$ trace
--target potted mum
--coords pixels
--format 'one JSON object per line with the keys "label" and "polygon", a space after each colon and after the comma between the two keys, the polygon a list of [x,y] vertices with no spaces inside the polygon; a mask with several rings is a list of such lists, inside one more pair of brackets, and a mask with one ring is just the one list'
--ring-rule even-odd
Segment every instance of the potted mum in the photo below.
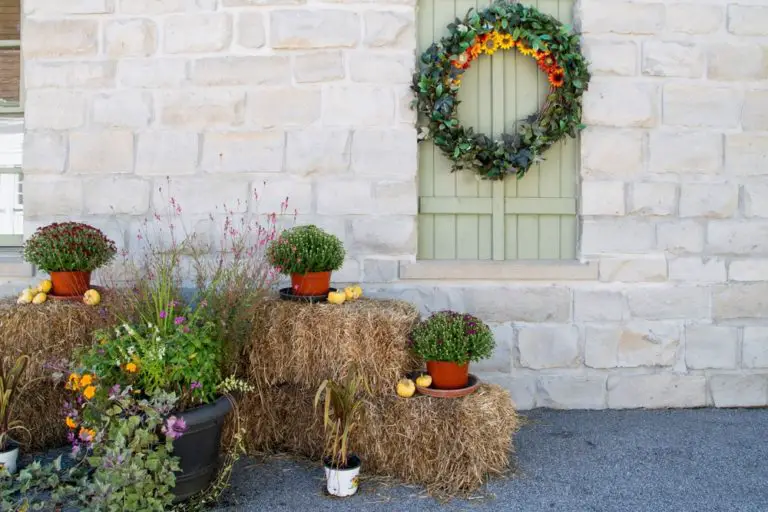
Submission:
{"label": "potted mum", "polygon": [[6,358],[0,363],[0,467],[4,468],[8,473],[13,474],[16,470],[19,451],[19,446],[10,436],[11,432],[18,430],[25,430],[20,422],[12,420],[13,408],[23,389],[20,383],[29,362],[29,356],[23,355],[11,364],[10,359]]}
{"label": "potted mum", "polygon": [[314,405],[316,410],[322,398],[324,402],[323,422],[325,437],[324,458],[323,460],[328,491],[332,496],[345,497],[353,495],[357,492],[359,482],[358,476],[361,469],[361,459],[350,451],[350,438],[360,419],[364,403],[359,393],[367,386],[364,380],[359,374],[352,372],[344,381],[326,380],[320,385],[315,396]]}
{"label": "potted mum", "polygon": [[38,229],[27,241],[24,246],[24,256],[27,261],[35,265],[40,269],[50,274],[52,283],[52,293],[56,296],[81,296],[90,288],[91,272],[110,263],[116,254],[115,243],[104,235],[99,229],[86,224],[73,222],[51,224]]}
{"label": "potted mum", "polygon": [[432,385],[438,389],[460,389],[466,387],[468,383],[470,361],[477,361],[490,357],[495,346],[493,335],[489,327],[479,319],[469,314],[462,314],[451,311],[442,311],[434,313],[415,327],[410,336],[410,344],[414,352],[426,361],[428,372],[432,378]]}
{"label": "potted mum", "polygon": [[318,296],[327,294],[330,288],[331,272],[340,269],[344,261],[345,251],[342,243],[339,238],[313,225],[305,225],[292,228],[283,232],[269,247],[267,253],[270,262],[278,271],[291,277],[292,288],[294,295],[307,296]]}

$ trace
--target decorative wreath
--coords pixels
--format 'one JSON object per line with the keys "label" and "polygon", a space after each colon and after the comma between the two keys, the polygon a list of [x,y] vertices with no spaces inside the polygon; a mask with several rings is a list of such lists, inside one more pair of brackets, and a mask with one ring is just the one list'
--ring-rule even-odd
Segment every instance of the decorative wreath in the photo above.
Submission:
{"label": "decorative wreath", "polygon": [[[575,137],[581,128],[582,97],[590,78],[586,61],[580,50],[579,38],[567,27],[552,17],[532,7],[502,0],[481,11],[470,9],[465,18],[448,25],[449,35],[434,43],[422,54],[418,71],[414,76],[412,87],[417,97],[414,104],[427,121],[418,134],[421,140],[431,139],[453,163],[453,170],[472,169],[484,179],[502,179],[510,173],[522,178],[532,165],[543,160],[541,155],[551,146],[566,136]],[[458,117],[458,93],[463,75],[473,61],[482,55],[493,55],[496,51],[516,49],[522,54],[534,58],[539,68],[548,76],[550,91],[544,104],[538,112],[517,123],[517,133],[501,135],[497,141],[462,125]]]}

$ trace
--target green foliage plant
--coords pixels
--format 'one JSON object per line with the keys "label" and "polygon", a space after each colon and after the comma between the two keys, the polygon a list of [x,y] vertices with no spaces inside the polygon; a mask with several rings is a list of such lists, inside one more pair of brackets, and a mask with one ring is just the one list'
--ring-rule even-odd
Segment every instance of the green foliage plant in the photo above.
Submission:
{"label": "green foliage plant", "polygon": [[102,231],[90,225],[74,222],[52,223],[40,228],[28,239],[24,246],[24,256],[26,260],[45,272],[72,271],[91,271],[109,264],[114,258],[117,252],[115,243],[104,235]]}
{"label": "green foliage plant", "polygon": [[[554,144],[569,136],[574,138],[582,127],[582,97],[590,78],[586,61],[581,52],[579,36],[551,16],[523,3],[498,0],[482,10],[470,9],[465,17],[448,25],[448,35],[432,45],[421,55],[411,86],[416,96],[414,104],[422,119],[421,140],[431,140],[451,160],[453,171],[472,170],[482,178],[496,180],[512,175],[522,178],[533,165],[543,160],[542,154]],[[544,53],[553,60],[552,86],[540,110],[527,118],[517,122],[516,131],[494,139],[463,124],[458,115],[458,94],[462,76],[471,61],[479,56],[477,50],[491,33],[508,35],[515,46],[540,56]]]}
{"label": "green foliage plant", "polygon": [[343,244],[339,238],[332,234],[328,233],[313,225],[304,225],[295,227],[285,231],[269,246],[267,253],[270,263],[281,273],[286,275],[297,274],[305,274],[311,272],[322,272],[339,270],[344,262],[345,252]]}
{"label": "green foliage plant", "polygon": [[416,354],[427,361],[453,362],[461,365],[471,361],[477,361],[490,357],[495,346],[493,334],[489,327],[475,316],[450,311],[440,311],[433,314],[418,324],[410,334],[409,345]]}
{"label": "green foliage plant", "polygon": [[367,391],[370,395],[370,390],[362,376],[355,371],[350,371],[343,380],[328,379],[322,382],[315,395],[314,404],[316,410],[322,400],[323,403],[323,423],[325,435],[324,454],[331,467],[335,469],[347,469],[350,453],[350,441],[354,430],[358,425],[364,410],[364,402],[363,392]]}

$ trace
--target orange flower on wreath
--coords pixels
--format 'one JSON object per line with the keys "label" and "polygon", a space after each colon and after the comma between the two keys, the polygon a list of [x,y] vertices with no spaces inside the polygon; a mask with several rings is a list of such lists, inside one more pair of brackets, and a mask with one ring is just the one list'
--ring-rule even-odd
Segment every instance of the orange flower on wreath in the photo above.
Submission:
{"label": "orange flower on wreath", "polygon": [[469,49],[463,53],[458,55],[456,59],[453,59],[452,64],[455,68],[460,69],[466,69],[469,65],[471,59],[469,56]]}
{"label": "orange flower on wreath", "polygon": [[548,55],[539,60],[538,61],[538,65],[540,69],[549,74],[558,68],[557,62],[552,55]]}
{"label": "orange flower on wreath", "polygon": [[564,70],[561,68],[556,68],[550,75],[549,73],[548,79],[551,85],[556,88],[562,87],[564,84]]}

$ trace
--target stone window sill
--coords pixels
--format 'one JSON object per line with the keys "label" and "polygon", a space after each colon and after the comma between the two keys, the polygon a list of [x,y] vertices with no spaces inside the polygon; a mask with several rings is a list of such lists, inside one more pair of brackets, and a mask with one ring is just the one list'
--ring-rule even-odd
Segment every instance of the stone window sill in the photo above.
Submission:
{"label": "stone window sill", "polygon": [[498,281],[502,280],[545,281],[573,281],[598,280],[598,262],[558,261],[481,261],[463,260],[423,261],[401,261],[399,267],[399,276],[401,280],[491,280]]}
{"label": "stone window sill", "polygon": [[24,261],[22,257],[15,251],[0,251],[0,279],[15,279],[30,278],[35,275],[34,268],[30,263]]}

